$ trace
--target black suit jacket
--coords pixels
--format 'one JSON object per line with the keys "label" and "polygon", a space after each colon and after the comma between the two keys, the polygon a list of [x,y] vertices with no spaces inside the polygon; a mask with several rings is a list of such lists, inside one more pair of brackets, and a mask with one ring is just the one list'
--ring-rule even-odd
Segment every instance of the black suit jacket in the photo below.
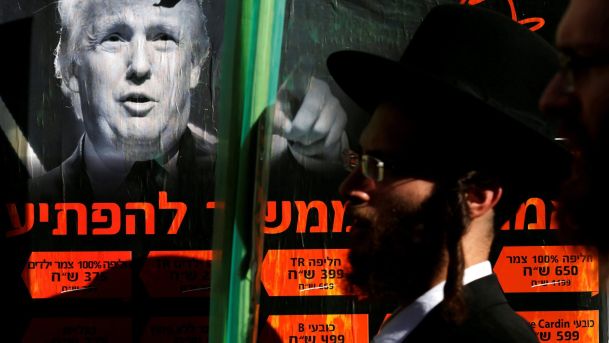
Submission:
{"label": "black suit jacket", "polygon": [[[121,195],[117,195],[110,198],[98,198],[93,193],[91,183],[86,171],[82,140],[70,157],[57,167],[40,177],[30,180],[28,187],[29,201],[35,203],[48,203],[52,210],[55,203],[74,202],[85,204],[91,213],[91,203],[114,202],[121,207],[122,228],[118,235],[92,236],[90,231],[82,236],[71,233],[67,236],[72,239],[65,240],[60,237],[51,237],[51,229],[55,227],[54,218],[47,223],[37,223],[36,227],[30,231],[33,246],[42,249],[73,249],[76,245],[82,249],[99,250],[116,249],[131,250],[143,254],[152,249],[158,250],[191,249],[211,249],[211,242],[214,210],[207,207],[208,202],[214,201],[214,187],[215,147],[196,136],[187,128],[180,141],[179,145],[176,175],[172,175],[171,188],[164,189],[158,188],[151,192],[139,194],[134,197],[127,198]],[[126,202],[150,202],[155,208],[155,235],[145,234],[143,230],[143,224],[138,222],[135,235],[125,235],[124,226],[125,216],[122,211]],[[158,194],[160,190],[168,191],[168,202],[181,202],[187,204],[187,211],[177,234],[169,236],[167,233],[175,215],[175,210],[161,210],[158,205]],[[69,229],[75,229],[75,224],[69,224]]]}
{"label": "black suit jacket", "polygon": [[[8,337],[20,337],[27,327],[31,316],[53,316],[53,319],[87,317],[128,318],[133,320],[133,334],[139,331],[151,316],[208,316],[209,300],[205,293],[210,271],[209,263],[196,259],[177,256],[147,257],[150,251],[169,251],[211,249],[211,238],[214,210],[206,208],[206,201],[213,201],[215,147],[187,130],[180,141],[177,165],[177,186],[168,191],[168,202],[183,202],[187,204],[187,213],[176,235],[167,233],[176,211],[170,209],[161,211],[152,199],[139,200],[152,203],[155,208],[155,234],[145,233],[141,211],[136,217],[136,234],[126,234],[123,202],[139,201],[135,199],[97,199],[93,194],[91,184],[86,172],[82,146],[82,141],[72,154],[61,165],[38,178],[30,180],[26,200],[35,204],[48,203],[51,210],[47,223],[37,220],[33,228],[25,234],[11,238],[11,245],[2,251],[6,254],[4,260],[9,269],[5,272],[9,288],[2,300],[9,300],[0,307],[8,311],[21,309],[24,314],[13,318]],[[102,297],[89,300],[84,292],[84,300],[74,298],[66,299],[77,293],[64,293],[43,302],[32,300],[21,275],[32,251],[62,252],[67,251],[128,251],[132,252],[130,268],[110,268],[91,281],[91,289],[96,289],[97,294],[107,294],[109,298]],[[147,261],[155,265],[181,266],[168,278],[162,277],[155,281],[158,288],[183,286],[201,291],[189,293],[194,296],[166,298],[148,295],[150,283],[145,284],[141,276]],[[75,216],[69,214],[68,235],[53,235],[57,217],[53,211],[54,203],[74,202],[86,204],[88,222],[86,235],[76,234]],[[121,230],[115,235],[92,235],[92,227],[108,227],[107,223],[91,223],[91,203],[107,201],[121,204]],[[78,272],[79,280],[99,273]],[[119,298],[124,294],[130,294],[127,299]],[[127,293],[114,291],[127,289]]]}
{"label": "black suit jacket", "polygon": [[453,343],[460,342],[474,343],[479,342],[519,343],[538,342],[536,335],[524,319],[515,313],[508,303],[502,291],[499,283],[495,275],[490,275],[467,284],[464,288],[465,297],[469,315],[463,323],[456,325],[447,322],[442,316],[442,302],[432,310],[404,341],[404,343],[431,342],[449,342]]}
{"label": "black suit jacket", "polygon": [[[34,201],[61,202],[81,202],[86,203],[107,200],[111,201],[121,199],[97,199],[93,194],[91,183],[87,174],[84,159],[83,139],[73,152],[62,164],[43,175],[30,181],[29,186],[30,199]],[[181,199],[194,200],[193,196],[200,198],[213,194],[215,158],[215,146],[192,134],[187,128],[179,142],[177,168],[177,176],[178,182],[175,188],[167,191]],[[134,201],[139,199],[128,199]]]}

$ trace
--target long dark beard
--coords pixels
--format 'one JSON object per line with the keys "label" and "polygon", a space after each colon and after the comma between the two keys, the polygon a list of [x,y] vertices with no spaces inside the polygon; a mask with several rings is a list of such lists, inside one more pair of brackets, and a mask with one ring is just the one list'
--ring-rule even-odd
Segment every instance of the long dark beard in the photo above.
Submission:
{"label": "long dark beard", "polygon": [[400,204],[394,204],[393,211],[389,218],[358,218],[357,226],[352,230],[349,260],[352,268],[347,278],[354,291],[365,294],[372,299],[403,303],[409,303],[428,289],[444,257],[442,251],[445,244],[444,227],[444,218],[439,218],[438,213],[445,213],[445,209],[438,209],[442,202],[432,195],[417,211],[403,209]]}

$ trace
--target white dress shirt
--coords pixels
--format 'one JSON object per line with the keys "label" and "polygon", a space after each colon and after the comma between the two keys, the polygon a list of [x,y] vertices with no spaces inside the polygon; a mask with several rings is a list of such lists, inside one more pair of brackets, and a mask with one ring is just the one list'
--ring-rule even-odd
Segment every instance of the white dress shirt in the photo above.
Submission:
{"label": "white dress shirt", "polygon": [[[386,343],[401,342],[411,333],[430,311],[440,303],[444,297],[444,290],[445,280],[432,288],[422,295],[409,305],[397,310],[391,316],[383,325],[380,330],[374,338],[372,342],[377,343]],[[463,283],[464,285],[481,278],[492,274],[492,268],[489,261],[485,261],[468,267],[464,270]]]}

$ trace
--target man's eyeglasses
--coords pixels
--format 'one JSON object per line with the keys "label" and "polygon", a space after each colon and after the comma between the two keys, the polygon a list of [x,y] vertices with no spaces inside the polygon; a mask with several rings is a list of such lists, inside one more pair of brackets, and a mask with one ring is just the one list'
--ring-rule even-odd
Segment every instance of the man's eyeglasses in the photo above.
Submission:
{"label": "man's eyeglasses", "polygon": [[381,182],[384,177],[385,163],[381,160],[372,156],[365,154],[361,155],[356,152],[349,149],[344,150],[342,155],[343,159],[343,165],[347,171],[351,172],[357,168],[361,168],[362,174],[367,177],[377,182]]}
{"label": "man's eyeglasses", "polygon": [[605,55],[599,56],[583,56],[567,51],[559,53],[560,74],[562,74],[565,84],[565,92],[570,93],[575,92],[575,81],[576,75],[589,69],[606,65],[609,65],[609,56]]}

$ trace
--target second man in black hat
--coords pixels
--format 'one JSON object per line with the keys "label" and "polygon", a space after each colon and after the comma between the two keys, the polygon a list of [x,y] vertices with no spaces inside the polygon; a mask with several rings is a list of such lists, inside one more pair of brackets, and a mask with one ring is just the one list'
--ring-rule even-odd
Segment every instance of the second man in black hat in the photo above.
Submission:
{"label": "second man in black hat", "polygon": [[363,153],[345,152],[345,163],[352,171],[341,187],[341,193],[348,201],[347,213],[352,225],[349,259],[352,267],[349,280],[354,289],[373,297],[396,302],[401,305],[382,326],[373,342],[537,342],[536,335],[524,320],[509,306],[488,260],[495,228],[504,223],[531,194],[551,196],[568,170],[569,154],[555,142],[552,129],[537,110],[537,99],[558,65],[555,52],[543,39],[500,14],[467,6],[443,5],[432,10],[424,20],[398,62],[362,52],[344,51],[331,55],[327,62],[330,72],[342,89],[373,116],[359,139]]}

